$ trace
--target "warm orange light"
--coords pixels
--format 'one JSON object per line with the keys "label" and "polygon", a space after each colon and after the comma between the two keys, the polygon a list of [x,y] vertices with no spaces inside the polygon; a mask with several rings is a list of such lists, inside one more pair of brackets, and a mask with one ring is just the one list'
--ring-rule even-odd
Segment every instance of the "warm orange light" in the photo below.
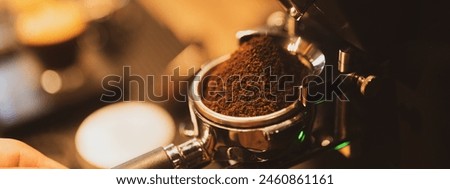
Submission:
{"label": "warm orange light", "polygon": [[85,30],[86,26],[86,20],[82,11],[82,10],[77,3],[69,1],[50,1],[46,3],[36,4],[34,9],[17,13],[17,17],[15,25],[16,31],[16,35],[20,42],[27,45],[33,45],[37,46],[44,45],[50,45],[66,41],[77,36]]}
{"label": "warm orange light", "polygon": [[341,154],[347,158],[350,158],[351,154],[351,145],[348,145],[338,150]]}
{"label": "warm orange light", "polygon": [[46,3],[50,0],[1,0],[0,3],[4,3],[2,1],[4,1],[7,5],[7,6],[12,12],[16,14],[20,14],[22,12],[26,12],[35,9],[37,5],[44,3]]}
{"label": "warm orange light", "polygon": [[53,70],[45,70],[41,75],[41,77],[40,82],[43,90],[50,94],[54,94],[60,91],[62,87],[62,79],[58,72],[57,72]]}

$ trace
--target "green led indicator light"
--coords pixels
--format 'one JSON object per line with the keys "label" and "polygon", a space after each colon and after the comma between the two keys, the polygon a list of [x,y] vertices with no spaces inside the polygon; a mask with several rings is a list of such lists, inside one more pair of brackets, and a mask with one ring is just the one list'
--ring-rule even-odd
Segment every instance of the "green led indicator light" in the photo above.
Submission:
{"label": "green led indicator light", "polygon": [[298,136],[298,141],[299,139],[301,143],[302,142],[304,141],[306,136],[304,132],[305,131],[301,131]]}
{"label": "green led indicator light", "polygon": [[333,149],[338,150],[339,150],[349,145],[350,143],[350,141],[346,141],[344,142],[343,142],[340,144],[334,147],[336,148]]}

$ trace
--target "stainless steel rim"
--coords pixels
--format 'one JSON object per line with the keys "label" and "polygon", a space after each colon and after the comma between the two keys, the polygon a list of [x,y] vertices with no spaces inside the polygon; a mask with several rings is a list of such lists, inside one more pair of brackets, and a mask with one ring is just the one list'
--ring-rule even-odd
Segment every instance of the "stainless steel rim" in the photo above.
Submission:
{"label": "stainless steel rim", "polygon": [[278,122],[283,119],[290,116],[294,113],[299,111],[300,109],[304,108],[302,104],[299,100],[296,101],[287,107],[275,112],[266,115],[249,117],[241,117],[229,116],[218,113],[210,109],[202,102],[201,98],[202,94],[201,95],[199,89],[203,78],[211,69],[228,59],[231,55],[225,55],[210,62],[204,65],[201,70],[197,73],[193,82],[190,89],[189,97],[197,111],[203,115],[210,120],[216,123],[238,128],[248,128],[261,127],[269,125]]}

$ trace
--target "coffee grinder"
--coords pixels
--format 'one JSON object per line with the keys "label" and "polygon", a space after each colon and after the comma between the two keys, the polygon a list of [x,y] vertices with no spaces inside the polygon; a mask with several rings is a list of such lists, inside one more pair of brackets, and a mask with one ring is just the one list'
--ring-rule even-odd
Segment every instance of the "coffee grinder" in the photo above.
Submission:
{"label": "coffee grinder", "polygon": [[[201,168],[213,161],[219,162],[223,167],[236,168],[287,168],[312,158],[316,155],[331,150],[339,150],[347,146],[346,157],[355,160],[354,167],[401,167],[405,156],[413,154],[415,150],[401,150],[409,142],[403,140],[401,131],[403,127],[439,131],[445,131],[442,121],[432,121],[438,116],[442,118],[443,106],[430,103],[428,109],[416,101],[428,96],[420,93],[415,96],[407,93],[420,90],[421,82],[424,78],[439,81],[436,75],[421,70],[418,61],[408,61],[414,58],[423,59],[428,56],[419,53],[424,45],[434,49],[445,49],[445,32],[441,31],[435,26],[428,24],[427,20],[433,19],[437,22],[445,20],[445,11],[433,11],[429,4],[422,1],[415,2],[405,1],[362,1],[350,0],[336,1],[314,0],[279,0],[285,9],[285,14],[277,13],[278,19],[269,18],[269,25],[264,29],[241,31],[238,35],[238,40],[245,40],[252,35],[275,35],[284,37],[282,44],[290,52],[297,55],[301,62],[309,66],[312,77],[301,88],[301,97],[289,107],[267,115],[254,117],[240,118],[221,115],[206,108],[201,102],[198,91],[201,79],[210,69],[226,60],[228,56],[221,57],[205,65],[192,82],[189,94],[189,103],[194,130],[194,138],[180,145],[171,145],[157,149],[116,167],[117,168]],[[429,141],[427,152],[437,153],[449,145],[440,134],[429,134],[429,138],[438,137]],[[443,94],[442,88],[431,85],[430,90],[438,95]],[[434,122],[438,124],[422,128],[422,124],[428,121]],[[435,161],[435,165],[446,165],[445,161]],[[449,157],[448,152],[442,152],[440,157]],[[441,54],[439,60],[449,58]],[[444,66],[440,73],[450,69]],[[425,113],[424,109],[434,112],[433,114]],[[282,20],[272,24],[270,20]],[[413,132],[412,136],[420,135]]]}

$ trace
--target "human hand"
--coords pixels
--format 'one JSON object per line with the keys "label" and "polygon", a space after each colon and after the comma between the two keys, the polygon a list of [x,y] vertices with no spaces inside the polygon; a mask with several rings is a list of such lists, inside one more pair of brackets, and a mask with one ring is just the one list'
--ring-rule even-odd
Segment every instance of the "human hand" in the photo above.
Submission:
{"label": "human hand", "polygon": [[10,139],[0,138],[0,168],[66,168],[66,167],[55,161],[47,157],[35,149],[28,145],[20,141],[14,139]]}

